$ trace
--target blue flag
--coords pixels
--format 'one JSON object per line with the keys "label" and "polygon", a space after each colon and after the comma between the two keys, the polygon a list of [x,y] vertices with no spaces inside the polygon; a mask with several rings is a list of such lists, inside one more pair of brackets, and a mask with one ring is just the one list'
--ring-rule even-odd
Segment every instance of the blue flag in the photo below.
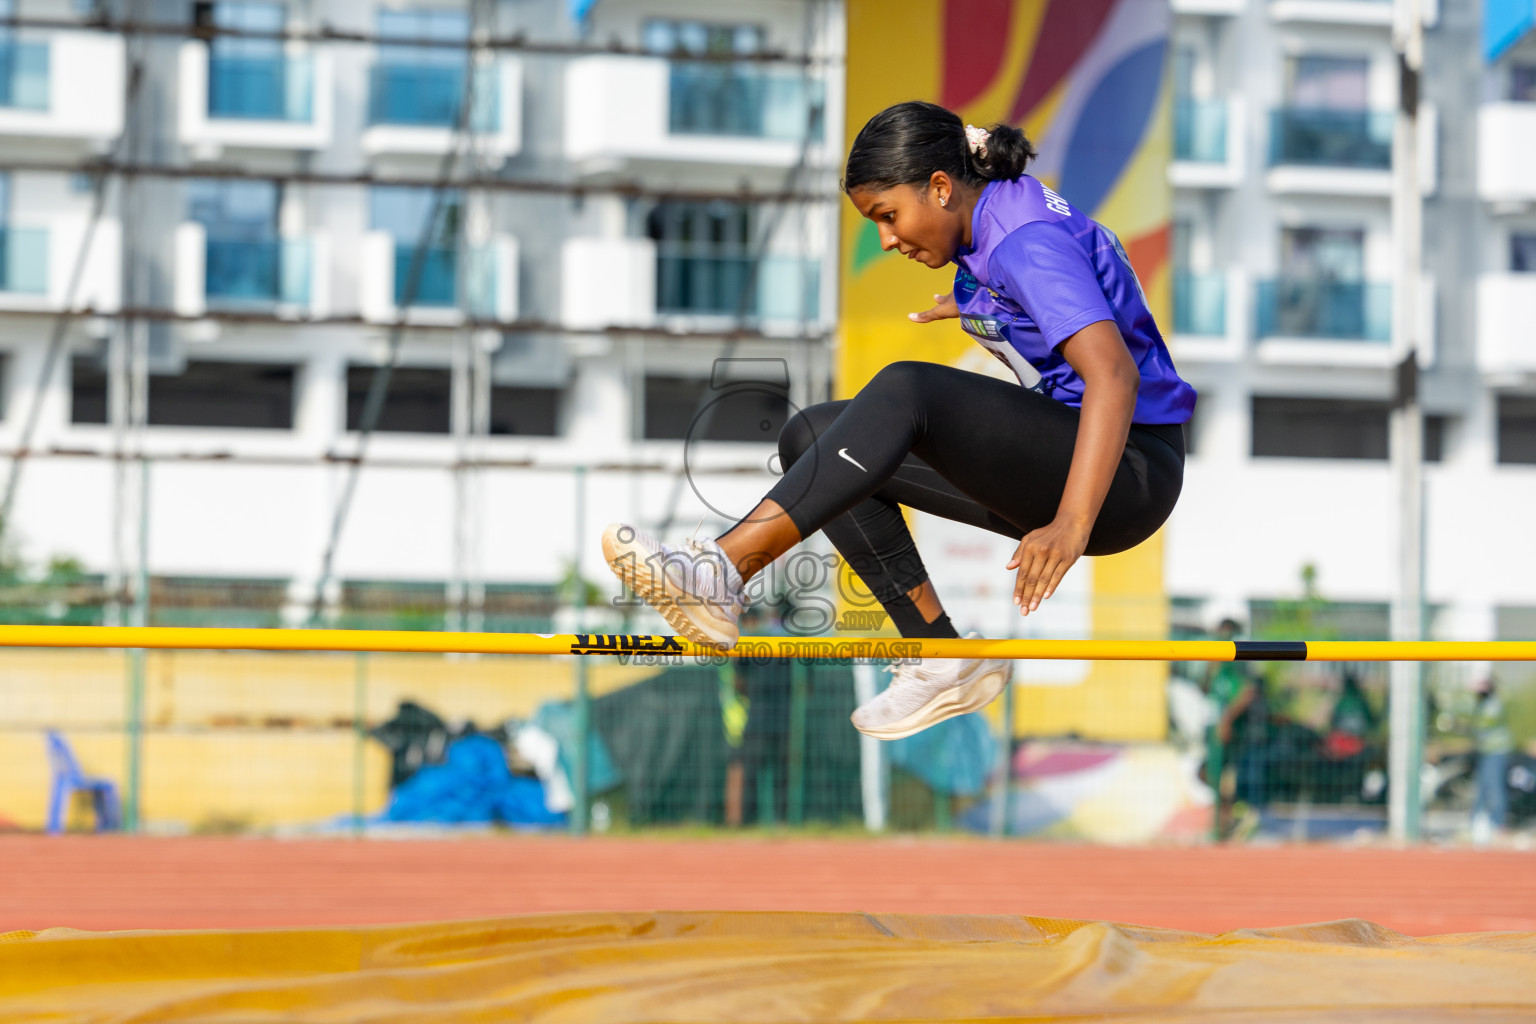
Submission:
{"label": "blue flag", "polygon": [[1536,24],[1536,0],[1484,0],[1484,15],[1482,40],[1485,59],[1489,64],[1494,62],[1523,38]]}

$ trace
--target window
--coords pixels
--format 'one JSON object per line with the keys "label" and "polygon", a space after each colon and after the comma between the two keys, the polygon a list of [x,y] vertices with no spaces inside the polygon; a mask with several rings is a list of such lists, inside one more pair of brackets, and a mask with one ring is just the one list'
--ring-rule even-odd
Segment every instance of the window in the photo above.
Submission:
{"label": "window", "polygon": [[[456,125],[469,62],[466,48],[447,46],[394,45],[382,42],[378,48],[378,62],[370,72],[369,117],[370,124],[403,124],[445,127]],[[381,39],[430,39],[452,43],[467,41],[471,30],[467,13],[461,10],[380,10],[378,14],[378,31]]]}
{"label": "window", "polygon": [[1529,233],[1515,233],[1511,235],[1510,254],[1510,270],[1519,273],[1536,273],[1536,232]]}
{"label": "window", "polygon": [[647,232],[657,243],[657,310],[664,313],[684,312],[744,316],[754,311],[752,243],[755,232],[755,209],[745,204],[722,202],[698,203],[680,202],[658,204],[648,217]]}
{"label": "window", "polygon": [[70,422],[76,424],[106,424],[108,420],[108,400],[107,377],[101,360],[93,357],[74,357],[71,362],[71,405]]}
{"label": "window", "polygon": [[1287,94],[1289,105],[1297,108],[1360,111],[1368,108],[1369,58],[1311,55],[1292,56],[1288,64]]}
{"label": "window", "polygon": [[1509,100],[1516,102],[1536,102],[1536,64],[1521,63],[1512,65],[1510,69],[1509,82]]}
{"label": "window", "polygon": [[208,113],[213,117],[234,118],[309,120],[309,88],[291,75],[284,42],[279,36],[285,28],[286,11],[280,3],[222,1],[211,4],[194,4],[195,23],[251,35],[217,35],[210,41],[208,79]]}
{"label": "window", "polygon": [[[370,191],[370,222],[373,230],[388,232],[401,245],[414,245],[426,229],[434,207],[434,189],[427,187],[405,186],[377,186]],[[456,190],[447,190],[438,206],[438,213],[429,233],[429,244],[435,247],[454,247],[462,219],[462,197]]]}
{"label": "window", "polygon": [[1333,228],[1301,227],[1283,229],[1281,239],[1281,273],[1285,278],[1347,282],[1358,282],[1364,279],[1364,230],[1356,228]]}
{"label": "window", "polygon": [[1504,395],[1498,399],[1497,461],[1502,464],[1536,464],[1536,397]]}
{"label": "window", "polygon": [[711,23],[689,20],[663,19],[650,19],[645,22],[642,35],[644,47],[651,52],[667,55],[702,55],[721,56],[730,54],[749,55],[761,52],[765,49],[765,34],[761,26],[742,24]]}
{"label": "window", "polygon": [[273,182],[193,179],[186,184],[187,218],[203,226],[206,234],[204,294],[211,300],[277,300],[283,292],[282,246],[278,239],[279,187]]}
{"label": "window", "polygon": [[187,218],[203,226],[210,237],[225,237],[247,239],[270,239],[277,235],[279,200],[279,188],[276,182],[208,179],[192,179],[186,182]]}
{"label": "window", "polygon": [[[396,367],[391,375],[388,391],[375,429],[379,431],[438,434],[448,434],[451,430],[452,372],[446,369]],[[347,403],[346,422],[348,431],[359,431],[363,410],[377,368],[353,365],[347,370]]]}
{"label": "window", "polygon": [[183,373],[175,375],[151,375],[149,379],[148,423],[154,426],[214,427],[291,430],[293,426],[294,366],[255,363],[189,362]]}
{"label": "window", "polygon": [[1191,98],[1195,95],[1194,85],[1198,54],[1194,46],[1182,42],[1174,49],[1174,71],[1175,97],[1179,99]]}
{"label": "window", "polygon": [[646,376],[644,384],[644,439],[685,439],[693,430],[695,440],[775,443],[789,415],[788,399],[783,389],[770,385],[753,385],[713,388],[707,379],[690,377]]}
{"label": "window", "polygon": [[[292,430],[295,368],[288,364],[210,362],[189,362],[182,373],[173,375],[150,374],[148,420],[151,426],[169,426]],[[75,357],[71,370],[71,422],[77,424],[108,424],[109,381],[102,361],[93,357]]]}
{"label": "window", "polygon": [[1390,285],[1367,283],[1364,278],[1364,229],[1301,227],[1282,230],[1279,280],[1260,283],[1258,298],[1259,330],[1261,337],[1327,338],[1360,341],[1386,341],[1390,334]]}
{"label": "window", "polygon": [[551,437],[559,434],[560,407],[563,394],[562,389],[503,386],[493,386],[491,394],[490,422],[489,430],[492,435],[537,436]]}
{"label": "window", "polygon": [[[458,237],[462,221],[462,195],[450,189],[437,201],[431,187],[381,186],[370,191],[370,216],[372,229],[389,233],[395,240],[394,267],[394,296],[397,304],[444,306],[454,306],[457,300]],[[412,291],[411,269],[415,261],[415,249],[424,236],[427,244]]]}
{"label": "window", "polygon": [[[1252,456],[1271,457],[1386,460],[1389,456],[1390,403],[1361,400],[1273,397],[1255,396],[1252,400]],[[1423,449],[1425,462],[1439,462],[1443,456],[1446,417],[1425,416]]]}
{"label": "window", "polygon": [[[220,2],[195,4],[195,20],[202,24],[212,23],[213,27],[257,34],[256,38],[237,36],[217,36],[213,39],[211,51],[214,58],[245,58],[268,59],[282,57],[284,45],[282,40],[274,37],[285,29],[286,15],[284,5],[253,0],[219,0]],[[263,38],[259,34],[267,34],[273,37]]]}

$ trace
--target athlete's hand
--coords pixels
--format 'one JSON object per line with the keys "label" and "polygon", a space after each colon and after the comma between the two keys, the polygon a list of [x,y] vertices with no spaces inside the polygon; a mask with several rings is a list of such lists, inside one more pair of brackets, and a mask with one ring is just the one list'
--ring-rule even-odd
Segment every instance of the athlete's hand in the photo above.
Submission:
{"label": "athlete's hand", "polygon": [[1025,616],[1038,608],[1040,601],[1052,596],[1064,575],[1081,556],[1086,547],[1089,530],[1074,523],[1059,520],[1023,536],[1015,554],[1005,568],[1017,570],[1013,599]]}
{"label": "athlete's hand", "polygon": [[955,318],[959,316],[958,306],[952,292],[934,295],[935,305],[927,310],[908,314],[908,318],[917,323],[926,323],[949,318]]}

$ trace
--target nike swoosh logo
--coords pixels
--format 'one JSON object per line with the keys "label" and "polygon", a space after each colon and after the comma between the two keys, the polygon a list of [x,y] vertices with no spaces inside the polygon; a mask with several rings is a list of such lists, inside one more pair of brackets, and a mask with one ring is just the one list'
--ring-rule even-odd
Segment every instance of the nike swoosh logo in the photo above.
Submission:
{"label": "nike swoosh logo", "polygon": [[838,450],[838,455],[858,468],[862,471],[867,473],[867,470],[859,463],[849,455],[846,448]]}

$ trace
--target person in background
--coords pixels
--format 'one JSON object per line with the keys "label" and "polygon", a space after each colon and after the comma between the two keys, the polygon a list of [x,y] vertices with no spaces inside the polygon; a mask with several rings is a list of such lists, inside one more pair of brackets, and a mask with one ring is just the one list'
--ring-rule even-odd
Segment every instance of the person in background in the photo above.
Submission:
{"label": "person in background", "polygon": [[[1257,827],[1260,811],[1265,801],[1265,746],[1267,739],[1267,709],[1261,682],[1253,676],[1248,664],[1240,662],[1212,663],[1206,689],[1215,709],[1215,721],[1208,733],[1207,758],[1207,775],[1215,796],[1214,834],[1216,838],[1248,835]],[[1224,619],[1217,627],[1215,638],[1224,641],[1237,640],[1243,633],[1241,624],[1233,619]],[[1228,765],[1234,770],[1231,805],[1224,800],[1224,776]]]}
{"label": "person in background", "polygon": [[1476,798],[1472,819],[1473,840],[1480,843],[1488,841],[1492,834],[1505,828],[1507,813],[1506,781],[1510,756],[1515,746],[1507,711],[1492,677],[1484,674],[1472,686],[1475,702],[1470,723],[1476,757]]}

